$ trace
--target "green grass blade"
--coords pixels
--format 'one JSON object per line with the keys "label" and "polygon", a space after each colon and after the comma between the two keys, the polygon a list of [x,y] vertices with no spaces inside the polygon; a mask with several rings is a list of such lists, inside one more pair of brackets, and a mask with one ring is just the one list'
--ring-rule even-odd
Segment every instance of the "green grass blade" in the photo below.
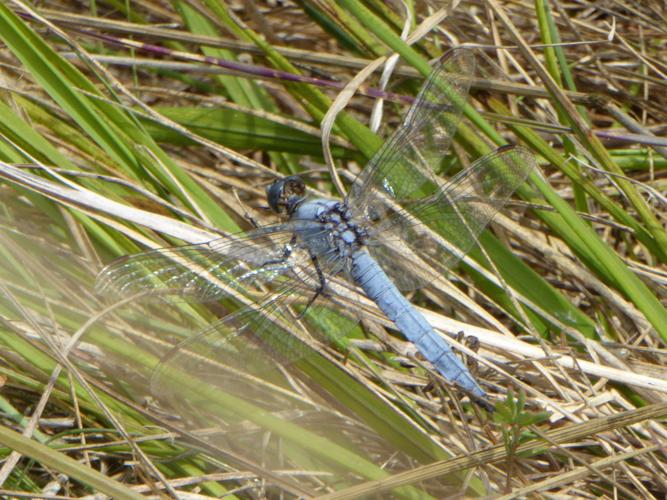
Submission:
{"label": "green grass blade", "polygon": [[57,471],[72,477],[89,486],[93,491],[104,493],[114,498],[140,500],[143,496],[134,492],[120,483],[99,472],[76,461],[63,454],[53,450],[49,447],[27,438],[5,427],[0,427],[0,443]]}

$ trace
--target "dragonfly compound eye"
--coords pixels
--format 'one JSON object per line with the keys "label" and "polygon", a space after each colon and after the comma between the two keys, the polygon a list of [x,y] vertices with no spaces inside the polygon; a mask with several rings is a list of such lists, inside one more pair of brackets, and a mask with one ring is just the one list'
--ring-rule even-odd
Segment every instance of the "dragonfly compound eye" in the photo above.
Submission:
{"label": "dragonfly compound eye", "polygon": [[290,176],[277,181],[268,186],[266,190],[268,203],[272,210],[278,213],[295,205],[297,200],[299,200],[305,195],[305,184],[299,176]]}

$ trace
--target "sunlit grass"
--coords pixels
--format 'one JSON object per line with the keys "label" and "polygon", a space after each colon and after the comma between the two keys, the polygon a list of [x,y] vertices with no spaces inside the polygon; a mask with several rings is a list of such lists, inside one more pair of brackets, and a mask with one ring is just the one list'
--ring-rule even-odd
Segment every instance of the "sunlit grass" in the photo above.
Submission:
{"label": "sunlit grass", "polygon": [[[443,498],[458,493],[479,496],[514,491],[576,495],[583,490],[605,494],[660,495],[651,463],[665,462],[655,448],[666,385],[662,361],[666,330],[665,146],[653,135],[664,123],[663,77],[657,68],[664,45],[664,29],[649,6],[638,1],[615,13],[581,9],[557,10],[539,0],[532,9],[490,1],[483,11],[464,1],[454,11],[413,11],[413,26],[429,27],[424,38],[410,46],[401,35],[406,13],[374,0],[365,2],[301,2],[278,9],[260,1],[235,11],[222,2],[203,2],[204,13],[182,2],[172,11],[159,4],[97,6],[97,15],[52,2],[47,10],[26,13],[11,4],[0,5],[0,38],[3,42],[3,94],[0,103],[0,319],[0,406],[3,415],[1,483],[5,489],[38,493],[63,473],[68,479],[50,493],[76,495],[103,492],[116,498],[166,490],[241,497],[291,495],[349,498],[390,489],[395,496]],[[263,190],[275,177],[301,172],[318,194],[336,196],[330,169],[335,166],[346,186],[399,123],[407,106],[387,100],[379,133],[367,125],[374,99],[356,96],[336,119],[330,146],[334,164],[325,166],[318,126],[338,92],[325,82],[349,82],[371,60],[395,52],[403,56],[387,91],[413,96],[431,65],[453,43],[515,46],[508,51],[481,49],[502,71],[481,58],[479,76],[446,166],[453,173],[503,143],[519,143],[534,152],[540,168],[461,266],[411,297],[440,331],[479,338],[480,349],[466,358],[503,414],[494,420],[433,374],[366,302],[351,302],[365,320],[360,328],[328,310],[303,322],[302,335],[341,330],[348,340],[333,346],[311,342],[289,372],[278,368],[271,354],[256,348],[248,358],[243,346],[188,353],[156,383],[153,370],[172,347],[235,307],[231,300],[210,306],[185,301],[147,302],[135,298],[113,305],[92,293],[96,273],[113,258],[160,246],[202,242],[271,221]],[[258,65],[255,76],[218,73],[216,64],[180,67],[167,50]],[[321,86],[270,77],[270,69],[321,79]],[[108,37],[147,41],[166,50],[127,49]],[[627,468],[615,462],[618,449],[627,453]],[[202,37],[220,38],[224,43],[202,44]],[[376,72],[364,86],[380,87]],[[613,17],[617,36],[606,40]],[[124,56],[120,59],[97,60],[98,55]],[[85,36],[82,28],[107,38]]]}

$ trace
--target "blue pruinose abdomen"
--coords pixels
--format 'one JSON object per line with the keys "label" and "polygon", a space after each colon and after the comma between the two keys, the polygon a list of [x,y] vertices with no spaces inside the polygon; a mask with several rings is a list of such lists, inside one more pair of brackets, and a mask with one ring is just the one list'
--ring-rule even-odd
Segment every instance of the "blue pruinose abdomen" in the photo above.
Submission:
{"label": "blue pruinose abdomen", "polygon": [[437,334],[426,320],[410,303],[401,293],[374,259],[365,250],[359,249],[352,256],[352,276],[355,281],[364,291],[370,299],[374,301],[387,317],[394,322],[397,328],[408,340],[412,342],[430,363],[448,380],[456,384],[476,397],[483,398],[486,394],[481,388],[461,361],[456,357],[448,344]]}

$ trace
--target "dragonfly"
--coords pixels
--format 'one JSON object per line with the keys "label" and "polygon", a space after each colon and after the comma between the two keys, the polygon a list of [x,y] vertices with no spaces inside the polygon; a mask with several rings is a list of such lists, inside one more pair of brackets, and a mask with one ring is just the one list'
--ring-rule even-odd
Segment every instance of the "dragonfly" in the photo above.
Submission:
{"label": "dragonfly", "polygon": [[[299,348],[285,338],[285,332],[326,303],[334,309],[331,297],[348,298],[361,291],[446,381],[459,387],[476,401],[485,401],[487,394],[453,350],[403,294],[418,289],[457,264],[476,244],[482,231],[534,169],[532,154],[520,146],[502,146],[445,181],[438,174],[460,121],[475,68],[475,56],[466,50],[453,50],[437,61],[402,123],[360,172],[343,201],[309,195],[303,178],[295,175],[277,180],[266,189],[268,204],[282,221],[202,244],[166,248],[124,257],[103,268],[97,279],[97,291],[125,297],[138,293],[174,293],[204,301],[240,300],[241,307],[176,346],[164,358],[160,366],[176,365],[193,366],[198,362],[192,352],[212,353],[214,349],[227,349],[234,339],[236,358],[252,364],[252,357],[238,340],[250,335],[287,357],[298,357]],[[164,381],[160,389],[170,390],[168,382]]]}

